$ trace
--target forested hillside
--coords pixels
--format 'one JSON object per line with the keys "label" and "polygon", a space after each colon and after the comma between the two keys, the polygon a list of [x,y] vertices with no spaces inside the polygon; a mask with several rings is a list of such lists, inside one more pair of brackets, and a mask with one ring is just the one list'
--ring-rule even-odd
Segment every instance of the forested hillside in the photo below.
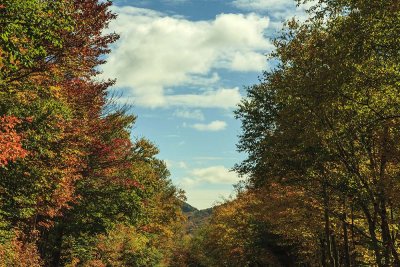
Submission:
{"label": "forested hillside", "polygon": [[200,227],[207,223],[208,223],[209,220],[212,214],[214,208],[211,208],[200,210],[194,208],[188,211],[183,210],[184,214],[187,218],[186,223],[186,231],[188,234],[192,234],[194,232]]}
{"label": "forested hillside", "polygon": [[312,4],[307,21],[289,20],[274,42],[275,49],[269,58],[272,67],[262,75],[259,83],[247,88],[247,95],[234,112],[243,127],[237,147],[247,158],[234,167],[244,180],[236,186],[236,196],[211,209],[199,211],[185,203],[184,193],[172,184],[165,163],[157,158],[158,148],[147,139],[132,139],[132,131],[136,118],[114,100],[108,89],[116,82],[112,80],[101,81],[97,74],[118,34],[103,34],[115,16],[110,10],[111,2],[95,0],[0,0],[0,267],[73,266],[172,266],[225,267],[260,266],[319,266],[328,267],[375,266],[379,267],[400,266],[400,2],[396,0],[340,0],[298,1]]}

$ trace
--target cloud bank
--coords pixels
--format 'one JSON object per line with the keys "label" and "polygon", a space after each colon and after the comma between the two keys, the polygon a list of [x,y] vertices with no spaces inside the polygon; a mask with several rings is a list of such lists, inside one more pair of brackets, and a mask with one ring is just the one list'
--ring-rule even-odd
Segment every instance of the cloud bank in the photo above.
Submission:
{"label": "cloud bank", "polygon": [[307,1],[307,3],[298,5],[296,0],[233,0],[232,5],[241,10],[254,12],[258,13],[267,14],[271,17],[270,27],[278,30],[282,28],[282,23],[284,20],[288,20],[295,16],[299,21],[305,21],[308,17],[306,10],[318,3],[318,0]]}
{"label": "cloud bank", "polygon": [[227,123],[223,121],[216,120],[208,124],[196,123],[198,124],[193,124],[191,127],[199,131],[212,131],[212,132],[225,130],[227,126]]}
{"label": "cloud bank", "polygon": [[202,121],[206,118],[205,117],[203,113],[200,109],[191,110],[185,109],[178,109],[172,114],[176,117],[180,118],[198,120]]}
{"label": "cloud bank", "polygon": [[[246,14],[221,14],[211,21],[192,21],[179,17],[172,17],[152,10],[126,6],[124,7],[113,7],[113,11],[117,13],[118,17],[110,26],[110,30],[119,33],[121,37],[102,68],[103,73],[102,78],[113,77],[117,78],[117,86],[125,89],[125,96],[133,97],[134,104],[153,108],[160,107],[177,106],[207,108],[207,107],[228,108],[234,107],[240,99],[240,94],[238,88],[218,88],[219,77],[218,70],[224,70],[235,72],[259,72],[266,68],[266,60],[264,54],[272,49],[270,41],[265,38],[264,33],[268,26],[269,19],[254,13]],[[179,87],[194,86],[203,89],[190,94],[179,92]],[[175,89],[170,92],[171,87]]]}
{"label": "cloud bank", "polygon": [[236,173],[231,171],[223,166],[212,166],[210,167],[194,169],[190,171],[189,176],[182,179],[183,185],[188,186],[193,186],[201,184],[235,184],[240,181],[239,177]]}
{"label": "cloud bank", "polygon": [[231,3],[237,7],[246,10],[280,10],[290,8],[296,5],[295,0],[236,0]]}

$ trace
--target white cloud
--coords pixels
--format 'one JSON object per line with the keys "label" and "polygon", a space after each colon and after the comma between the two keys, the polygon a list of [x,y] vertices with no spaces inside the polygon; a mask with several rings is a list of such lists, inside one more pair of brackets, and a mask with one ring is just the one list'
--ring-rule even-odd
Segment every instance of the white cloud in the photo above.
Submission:
{"label": "white cloud", "polygon": [[203,87],[207,87],[212,86],[216,84],[220,81],[220,77],[218,73],[217,72],[213,72],[212,74],[206,76],[202,75],[198,75],[192,74],[190,78],[190,82],[187,84],[190,85],[191,87],[198,86]]}
{"label": "white cloud", "polygon": [[[102,68],[103,72],[102,78],[113,77],[117,78],[117,86],[128,90],[126,94],[133,97],[134,104],[147,107],[163,107],[172,105],[177,106],[216,107],[225,108],[235,106],[240,95],[237,89],[228,89],[210,90],[206,93],[182,94],[175,92],[174,96],[165,92],[170,87],[195,86],[217,87],[219,79],[218,70],[223,69],[242,72],[253,71],[259,72],[266,68],[266,60],[263,55],[272,49],[270,41],[265,38],[264,33],[268,26],[270,19],[254,14],[221,14],[211,21],[191,21],[184,18],[173,17],[151,10],[124,6],[126,7],[113,7],[113,11],[117,13],[118,17],[110,26],[110,30],[119,33],[121,37]],[[222,98],[228,95],[227,103]]]}
{"label": "white cloud", "polygon": [[171,107],[194,108],[214,108],[229,109],[237,106],[242,98],[238,87],[234,88],[224,88],[216,90],[210,90],[197,94],[189,94],[167,95],[158,94],[150,95],[151,94],[138,95],[134,98],[127,96],[118,98],[117,101],[122,104],[132,104],[154,108],[159,107]]}
{"label": "white cloud", "polygon": [[223,166],[210,166],[212,167],[194,169],[190,171],[189,176],[182,179],[183,185],[187,187],[195,186],[201,184],[235,184],[240,181],[239,177],[236,173],[231,171]]}
{"label": "white cloud", "polygon": [[280,10],[285,9],[296,6],[296,1],[294,0],[236,0],[232,2],[236,7],[247,10]]}
{"label": "white cloud", "polygon": [[179,168],[183,169],[187,169],[188,167],[186,163],[187,162],[182,161],[178,162],[178,164]]}
{"label": "white cloud", "polygon": [[170,160],[164,160],[164,162],[169,170],[171,168],[173,167],[173,162]]}
{"label": "white cloud", "polygon": [[169,95],[164,97],[165,101],[166,101],[165,106],[182,106],[186,107],[211,108],[223,108],[225,109],[235,107],[239,103],[241,99],[241,95],[238,88],[226,89],[225,88],[216,90],[208,91],[201,94],[193,95],[189,94],[173,95]]}
{"label": "white cloud", "polygon": [[220,131],[226,129],[227,125],[227,123],[223,121],[216,120],[208,124],[205,124],[199,123],[191,125],[191,127],[199,131]]}
{"label": "white cloud", "polygon": [[259,53],[253,52],[248,52],[244,53],[235,53],[235,54],[232,60],[232,67],[236,70],[240,70],[244,71],[254,69],[256,72],[259,68],[259,66],[262,66],[265,62],[266,58],[265,55]]}
{"label": "white cloud", "polygon": [[187,198],[187,202],[191,205],[199,209],[204,209],[209,208],[229,198],[233,191],[234,190],[223,189],[225,190],[217,189],[202,189],[190,188],[185,190]]}
{"label": "white cloud", "polygon": [[280,29],[282,28],[282,20],[287,20],[295,16],[295,17],[301,21],[307,20],[308,16],[305,11],[319,2],[315,0],[310,1],[304,4],[297,5],[297,0],[235,0],[231,3],[236,7],[243,10],[255,12],[260,13],[268,13],[272,20],[270,24],[271,28]]}
{"label": "white cloud", "polygon": [[201,121],[205,119],[203,112],[201,110],[197,109],[196,110],[178,109],[172,114],[175,116],[179,118],[201,120]]}
{"label": "white cloud", "polygon": [[183,169],[187,169],[188,167],[187,163],[184,161],[178,161],[168,160],[169,159],[163,161],[165,162],[168,169],[171,169],[175,167],[178,168]]}

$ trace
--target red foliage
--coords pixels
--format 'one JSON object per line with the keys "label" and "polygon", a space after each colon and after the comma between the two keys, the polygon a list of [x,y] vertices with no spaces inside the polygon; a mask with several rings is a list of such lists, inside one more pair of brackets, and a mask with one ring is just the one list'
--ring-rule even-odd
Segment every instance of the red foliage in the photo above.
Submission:
{"label": "red foliage", "polygon": [[97,0],[74,0],[73,3],[74,8],[73,19],[79,23],[75,25],[75,30],[72,32],[65,32],[63,37],[64,41],[63,47],[61,51],[55,51],[52,53],[58,57],[52,62],[56,68],[60,65],[69,69],[70,78],[89,78],[97,73],[96,66],[104,62],[101,56],[110,52],[108,45],[118,39],[118,35],[114,34],[106,35],[102,34],[104,28],[108,26],[110,20],[114,19],[115,15],[107,9],[112,4],[109,1],[101,3]]}
{"label": "red foliage", "polygon": [[[73,109],[77,117],[88,120],[87,123],[97,121],[101,114],[103,108],[105,104],[106,91],[109,86],[112,85],[112,82],[96,83],[87,79],[74,78],[74,79],[69,80],[62,82],[63,93],[69,104]],[[82,120],[80,124],[82,125]]]}
{"label": "red foliage", "polygon": [[143,190],[143,186],[137,181],[133,180],[129,177],[122,176],[121,173],[127,172],[125,171],[132,169],[133,165],[132,160],[132,144],[129,139],[119,138],[114,138],[108,143],[98,140],[93,144],[92,156],[96,157],[95,158],[96,165],[93,170],[95,175],[101,177],[105,177],[105,182],[114,184],[126,187],[135,187]]}
{"label": "red foliage", "polygon": [[21,158],[27,157],[28,153],[22,146],[22,139],[20,135],[16,131],[15,127],[22,122],[21,120],[13,116],[4,116],[0,118],[0,166],[7,165],[10,161],[14,161]]}
{"label": "red foliage", "polygon": [[[39,214],[50,218],[50,220],[42,220],[38,224],[48,227],[52,222],[51,218],[62,215],[63,210],[68,209],[79,197],[75,192],[76,180],[84,179],[93,172],[90,165],[90,159],[98,157],[92,153],[97,152],[92,146],[100,142],[99,134],[101,121],[101,113],[105,104],[106,90],[113,82],[95,82],[91,79],[97,73],[96,67],[103,62],[101,56],[109,52],[108,45],[117,39],[116,34],[102,35],[104,29],[115,15],[108,10],[110,2],[101,2],[97,0],[73,0],[72,18],[76,23],[73,31],[62,32],[63,46],[49,52],[54,56],[53,60],[46,62],[48,72],[56,75],[59,79],[43,79],[45,84],[49,82],[59,88],[60,99],[66,102],[74,113],[71,121],[62,121],[59,126],[63,133],[62,144],[69,148],[63,152],[63,160],[61,164],[52,169],[62,174],[56,182],[58,187],[52,192],[51,202],[47,198],[39,199],[38,207],[40,207]],[[105,160],[109,161],[123,162],[111,154]],[[120,167],[123,165],[117,163],[113,164]],[[104,164],[101,162],[94,165]],[[108,166],[104,169],[112,168]]]}

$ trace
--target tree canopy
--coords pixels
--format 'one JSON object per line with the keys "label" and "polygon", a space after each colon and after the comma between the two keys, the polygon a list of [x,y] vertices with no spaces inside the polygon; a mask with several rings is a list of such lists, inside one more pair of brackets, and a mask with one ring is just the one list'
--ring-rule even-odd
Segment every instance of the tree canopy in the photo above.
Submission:
{"label": "tree canopy", "polygon": [[168,262],[173,237],[180,228],[183,217],[180,210],[183,194],[171,183],[165,164],[157,158],[158,149],[147,139],[131,140],[131,129],[136,119],[123,108],[113,104],[108,89],[115,81],[100,81],[97,77],[99,66],[110,51],[109,45],[119,38],[117,34],[102,34],[115,15],[110,10],[111,2],[94,0],[53,1],[31,0],[16,1],[6,0],[0,3],[0,202],[0,266],[151,266]]}
{"label": "tree canopy", "polygon": [[[236,116],[243,124],[238,149],[248,157],[234,168],[247,179],[244,185],[239,186],[238,197],[225,203],[215,211],[209,224],[199,234],[197,243],[201,244],[199,253],[212,262],[210,266],[279,266],[400,266],[398,236],[400,208],[398,196],[399,184],[399,147],[398,142],[400,126],[399,69],[399,1],[319,0],[309,11],[309,19],[303,23],[294,19],[289,21],[274,42],[276,48],[270,58],[276,63],[273,68],[265,72],[259,84],[247,88],[247,96],[241,103],[236,111]],[[233,262],[220,263],[227,259]],[[273,254],[271,258],[264,257]]]}

